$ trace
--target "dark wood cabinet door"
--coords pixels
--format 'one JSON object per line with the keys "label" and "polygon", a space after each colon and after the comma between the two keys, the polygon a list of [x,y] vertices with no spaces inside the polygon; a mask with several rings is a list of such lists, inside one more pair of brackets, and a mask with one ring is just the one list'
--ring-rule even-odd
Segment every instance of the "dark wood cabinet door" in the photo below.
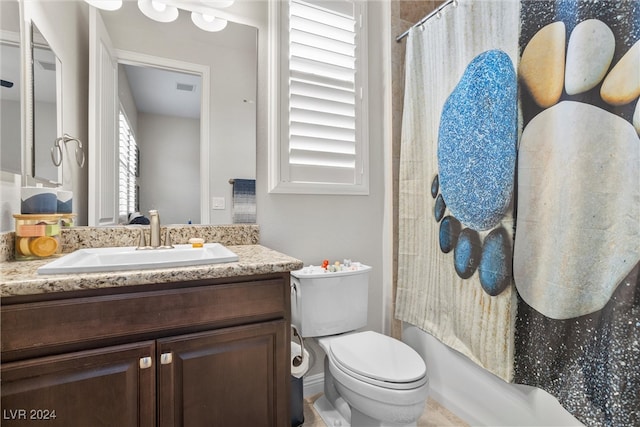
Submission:
{"label": "dark wood cabinet door", "polygon": [[148,341],[138,343],[58,355],[2,364],[1,393],[2,413],[1,423],[3,427],[16,426],[104,427],[155,426],[156,391],[155,341]]}
{"label": "dark wood cabinet door", "polygon": [[232,427],[236,426],[269,427],[290,425],[289,402],[290,377],[288,366],[290,347],[285,319],[245,326],[235,327],[165,339],[157,340],[158,361],[162,360],[158,370],[159,398],[159,427]]}

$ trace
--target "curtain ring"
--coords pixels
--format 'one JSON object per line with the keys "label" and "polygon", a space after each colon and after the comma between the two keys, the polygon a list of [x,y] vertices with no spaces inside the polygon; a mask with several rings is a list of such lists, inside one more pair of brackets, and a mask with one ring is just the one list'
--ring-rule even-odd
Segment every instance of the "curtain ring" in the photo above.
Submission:
{"label": "curtain ring", "polygon": [[[51,157],[53,164],[57,167],[61,165],[62,161],[62,155],[63,155],[61,146],[60,145],[60,141],[64,138],[60,137],[55,139],[54,144],[50,149]],[[56,155],[57,152],[57,157]]]}

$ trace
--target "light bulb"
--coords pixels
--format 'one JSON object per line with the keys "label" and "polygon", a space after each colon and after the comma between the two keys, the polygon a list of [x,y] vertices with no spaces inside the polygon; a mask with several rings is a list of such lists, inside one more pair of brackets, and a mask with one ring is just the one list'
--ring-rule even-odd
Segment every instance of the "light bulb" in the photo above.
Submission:
{"label": "light bulb", "polygon": [[213,32],[221,31],[226,27],[227,23],[226,19],[217,18],[212,15],[207,15],[195,12],[192,12],[191,17],[193,23],[201,29],[206,31]]}
{"label": "light bulb", "polygon": [[217,8],[225,8],[231,6],[234,2],[234,0],[201,0],[201,3],[205,4],[205,5]]}
{"label": "light bulb", "polygon": [[167,6],[166,5],[166,4],[153,0],[152,1],[151,3],[153,8],[157,11],[161,13],[165,11]]}
{"label": "light bulb", "polygon": [[146,16],[158,22],[171,22],[178,18],[179,13],[177,8],[160,1],[152,0],[138,0],[138,6],[141,12]]}
{"label": "light bulb", "polygon": [[112,11],[118,10],[122,5],[122,0],[85,0],[85,2],[95,7],[103,10]]}

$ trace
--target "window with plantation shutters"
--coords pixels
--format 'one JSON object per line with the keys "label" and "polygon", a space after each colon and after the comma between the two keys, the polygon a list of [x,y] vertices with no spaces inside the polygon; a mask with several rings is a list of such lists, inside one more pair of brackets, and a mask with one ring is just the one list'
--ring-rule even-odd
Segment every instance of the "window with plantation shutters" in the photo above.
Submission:
{"label": "window with plantation shutters", "polygon": [[138,189],[137,185],[138,165],[138,150],[134,135],[125,114],[120,109],[119,118],[119,217],[121,222],[126,222],[128,218],[128,214],[138,211]]}
{"label": "window with plantation shutters", "polygon": [[279,192],[336,194],[368,194],[368,154],[366,134],[365,82],[366,72],[363,26],[362,19],[365,2],[350,0],[290,0],[283,5],[281,47],[287,54],[281,53],[281,109],[279,165],[279,181],[272,191]]}

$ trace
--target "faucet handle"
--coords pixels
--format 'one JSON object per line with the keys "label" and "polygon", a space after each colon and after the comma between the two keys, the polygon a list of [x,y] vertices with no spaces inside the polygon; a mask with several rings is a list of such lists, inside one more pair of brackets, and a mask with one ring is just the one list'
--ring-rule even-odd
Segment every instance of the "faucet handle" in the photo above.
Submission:
{"label": "faucet handle", "polygon": [[135,249],[144,249],[148,248],[147,244],[146,243],[146,239],[144,229],[140,229],[140,235],[137,248]]}
{"label": "faucet handle", "polygon": [[173,247],[172,242],[170,234],[170,228],[166,228],[164,244],[163,248],[169,249],[170,248],[174,248],[174,245]]}

